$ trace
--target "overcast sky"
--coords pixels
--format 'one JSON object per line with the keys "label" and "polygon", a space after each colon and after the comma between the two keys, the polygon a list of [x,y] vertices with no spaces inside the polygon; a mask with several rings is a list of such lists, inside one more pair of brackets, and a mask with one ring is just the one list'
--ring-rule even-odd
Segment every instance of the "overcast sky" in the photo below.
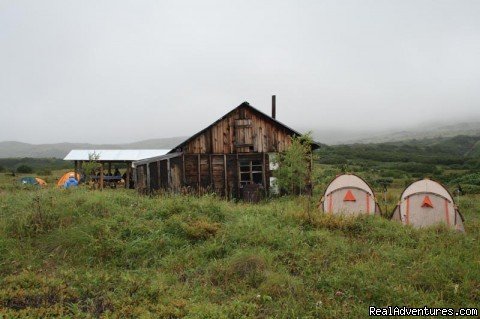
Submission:
{"label": "overcast sky", "polygon": [[437,120],[449,121],[480,118],[480,1],[423,1],[419,0],[375,1],[279,1],[206,1],[136,1],[76,1],[0,0],[0,139],[39,143],[62,142],[88,142],[121,143],[153,138],[191,135],[244,101],[270,114],[271,94],[277,94],[277,119],[294,128],[373,129],[395,128]]}

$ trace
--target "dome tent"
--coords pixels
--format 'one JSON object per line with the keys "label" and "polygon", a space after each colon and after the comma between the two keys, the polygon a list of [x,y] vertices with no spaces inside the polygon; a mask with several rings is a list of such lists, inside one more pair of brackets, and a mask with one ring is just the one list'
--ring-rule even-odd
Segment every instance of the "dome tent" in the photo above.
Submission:
{"label": "dome tent", "polygon": [[48,184],[42,179],[37,177],[35,178],[39,185],[41,186],[45,186]]}
{"label": "dome tent", "polygon": [[406,225],[412,225],[415,227],[427,227],[435,224],[444,223],[449,227],[453,228],[460,231],[464,231],[463,219],[454,202],[453,197],[450,193],[444,186],[437,182],[429,179],[423,179],[410,184],[402,193],[400,200],[393,213],[392,220],[399,221]]}
{"label": "dome tent", "polygon": [[338,176],[330,182],[322,198],[320,205],[320,210],[327,213],[336,214],[354,215],[363,214],[380,214],[380,208],[376,202],[374,193],[370,186],[361,178],[359,176],[352,174],[344,174]]}
{"label": "dome tent", "polygon": [[25,177],[21,178],[20,183],[24,185],[29,185],[42,186],[46,186],[47,184],[44,180],[37,177],[27,176],[29,177]]}
{"label": "dome tent", "polygon": [[68,172],[63,175],[60,178],[57,182],[57,187],[63,187],[66,181],[69,179],[70,175],[74,175],[77,180],[77,181],[81,181],[80,180],[81,175],[79,173],[75,174],[75,172],[71,171],[72,172]]}

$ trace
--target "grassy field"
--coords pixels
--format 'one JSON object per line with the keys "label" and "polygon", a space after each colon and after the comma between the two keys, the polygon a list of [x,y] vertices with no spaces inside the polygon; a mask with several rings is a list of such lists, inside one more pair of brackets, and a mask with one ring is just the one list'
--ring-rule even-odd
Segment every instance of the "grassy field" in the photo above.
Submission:
{"label": "grassy field", "polygon": [[[320,197],[277,198],[258,204],[227,202],[214,196],[196,197],[174,196],[149,197],[137,195],[134,191],[120,190],[91,191],[83,188],[72,190],[26,188],[18,185],[13,177],[0,174],[0,317],[137,318],[359,318],[368,316],[368,306],[405,305],[415,307],[474,307],[480,305],[480,221],[479,216],[480,196],[472,194],[461,198],[460,208],[465,218],[466,234],[450,231],[442,227],[418,230],[392,222],[384,217],[337,218],[319,214],[316,206]],[[403,182],[397,179],[389,191],[387,217],[397,201]],[[45,177],[51,185],[59,173]],[[325,185],[318,185],[316,194],[320,194]]]}

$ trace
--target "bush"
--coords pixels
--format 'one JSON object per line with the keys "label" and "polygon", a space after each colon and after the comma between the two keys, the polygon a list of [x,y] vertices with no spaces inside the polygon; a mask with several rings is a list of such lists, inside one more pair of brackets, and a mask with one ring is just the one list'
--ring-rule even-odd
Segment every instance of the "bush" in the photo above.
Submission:
{"label": "bush", "polygon": [[16,173],[21,173],[26,174],[33,173],[33,169],[30,166],[26,165],[21,165],[19,166],[18,166],[16,170],[18,172]]}
{"label": "bush", "polygon": [[4,167],[0,165],[0,172],[5,172],[6,171]]}
{"label": "bush", "polygon": [[451,183],[457,183],[461,184],[463,183],[471,185],[475,185],[480,186],[480,173],[473,173],[471,174],[467,174],[452,180]]}
{"label": "bush", "polygon": [[418,175],[420,176],[426,174],[431,174],[439,172],[435,165],[431,164],[418,163],[414,162],[409,162],[411,163],[399,163],[396,165],[397,169],[403,171]]}
{"label": "bush", "polygon": [[49,169],[41,169],[43,170],[38,170],[37,173],[39,175],[46,176],[50,176],[52,175],[52,171]]}
{"label": "bush", "polygon": [[480,194],[480,186],[478,185],[462,185],[462,189],[465,195],[466,194]]}
{"label": "bush", "polygon": [[273,161],[279,166],[274,172],[274,174],[278,187],[284,194],[301,194],[308,184],[311,178],[311,173],[309,163],[309,156],[311,151],[310,146],[312,142],[310,135],[309,134],[299,137],[293,137],[291,140],[291,146],[283,153],[277,153]]}

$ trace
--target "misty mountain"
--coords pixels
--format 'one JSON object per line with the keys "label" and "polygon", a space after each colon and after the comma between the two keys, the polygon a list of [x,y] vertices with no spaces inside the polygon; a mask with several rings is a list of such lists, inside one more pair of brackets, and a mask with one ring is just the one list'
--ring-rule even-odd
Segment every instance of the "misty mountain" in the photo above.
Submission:
{"label": "misty mountain", "polygon": [[67,143],[45,144],[32,144],[12,141],[0,142],[0,158],[26,157],[39,158],[64,158],[70,150],[75,149],[168,149],[174,147],[186,139],[186,137],[174,137],[168,138],[151,139],[132,143],[120,144],[101,144],[79,143]]}
{"label": "misty mountain", "polygon": [[[433,122],[423,123],[419,125],[407,127],[401,129],[379,130],[365,130],[333,129],[316,129],[312,130],[314,140],[322,143],[331,145],[342,144],[349,144],[362,143],[360,144],[373,143],[394,142],[401,141],[427,139],[447,137],[452,137],[460,135],[473,136],[480,136],[480,122],[476,122],[465,122],[452,124]],[[307,128],[302,131],[309,131]]]}
{"label": "misty mountain", "polygon": [[[342,129],[312,129],[314,140],[322,143],[331,145],[340,144],[353,144],[358,143],[362,144],[404,141],[452,137],[460,135],[471,136],[480,136],[480,122],[466,122],[462,123],[451,124],[439,123],[426,123],[413,127],[407,127],[402,130],[366,131]],[[0,142],[0,158],[22,157],[45,158],[62,158],[72,149],[159,149],[172,148],[183,141],[188,137],[173,137],[167,138],[150,139],[132,143],[120,144],[65,143],[47,144],[32,144],[12,141]],[[309,129],[304,129],[300,131],[306,132]]]}

